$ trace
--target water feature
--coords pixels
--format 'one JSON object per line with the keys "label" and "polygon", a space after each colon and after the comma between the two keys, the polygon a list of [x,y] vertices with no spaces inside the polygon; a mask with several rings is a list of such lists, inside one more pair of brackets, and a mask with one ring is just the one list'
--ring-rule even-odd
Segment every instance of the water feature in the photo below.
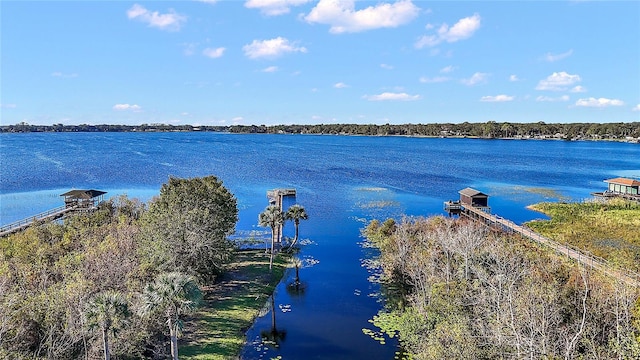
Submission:
{"label": "water feature", "polygon": [[[626,143],[378,137],[317,136],[305,135],[248,135],[209,133],[33,133],[28,134],[0,134],[0,224],[5,224],[63,204],[59,195],[72,188],[91,188],[107,191],[109,197],[122,194],[147,200],[158,193],[160,187],[170,176],[187,177],[217,175],[239,200],[240,218],[237,229],[240,234],[265,230],[256,226],[258,214],[267,206],[266,190],[276,188],[297,188],[297,202],[304,206],[311,217],[300,225],[300,238],[308,240],[301,254],[306,264],[299,272],[305,291],[292,291],[286,287],[293,279],[293,271],[277,289],[274,301],[280,346],[275,348],[259,342],[261,331],[271,331],[271,313],[266,312],[248,332],[248,343],[243,352],[245,358],[273,358],[280,355],[284,358],[393,359],[397,344],[392,339],[382,346],[361,331],[371,325],[367,322],[383,305],[377,295],[378,287],[367,280],[371,273],[362,265],[371,250],[361,248],[359,232],[368,220],[393,216],[442,214],[442,201],[458,198],[457,190],[472,186],[490,195],[489,202],[494,212],[519,223],[542,216],[525,208],[529,204],[545,200],[578,200],[589,197],[591,192],[605,190],[603,179],[620,176],[640,176],[640,145]],[[284,235],[290,235],[294,229],[288,224]]]}

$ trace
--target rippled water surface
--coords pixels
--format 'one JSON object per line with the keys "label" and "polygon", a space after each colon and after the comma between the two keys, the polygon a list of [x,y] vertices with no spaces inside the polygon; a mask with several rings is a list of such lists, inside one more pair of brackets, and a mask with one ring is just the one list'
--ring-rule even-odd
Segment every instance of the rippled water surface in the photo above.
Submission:
{"label": "rippled water surface", "polygon": [[377,294],[378,288],[367,280],[369,273],[361,261],[371,255],[359,245],[359,232],[368,219],[393,216],[442,214],[442,201],[458,198],[457,190],[473,187],[490,195],[489,202],[494,212],[520,223],[542,215],[524,209],[526,205],[545,200],[580,200],[606,188],[604,179],[621,176],[640,177],[640,145],[624,143],[544,141],[290,135],[245,135],[210,133],[33,133],[28,134],[0,134],[0,223],[5,224],[63,204],[59,194],[73,188],[91,188],[107,191],[110,196],[122,194],[147,200],[158,193],[160,187],[170,176],[187,177],[217,175],[238,199],[241,214],[237,229],[240,235],[257,229],[257,215],[267,205],[266,190],[280,187],[292,187],[298,190],[297,201],[307,209],[310,219],[301,223],[301,238],[309,240],[302,253],[307,266],[299,273],[307,288],[301,293],[287,292],[286,283],[292,280],[293,273],[278,287],[275,300],[277,325],[284,335],[277,349],[258,342],[261,331],[271,328],[270,313],[258,319],[248,334],[248,344],[242,353],[245,358],[273,358],[280,354],[284,358],[329,359],[392,359],[397,345],[392,339],[382,346],[361,331],[372,326],[367,322],[382,306]]}

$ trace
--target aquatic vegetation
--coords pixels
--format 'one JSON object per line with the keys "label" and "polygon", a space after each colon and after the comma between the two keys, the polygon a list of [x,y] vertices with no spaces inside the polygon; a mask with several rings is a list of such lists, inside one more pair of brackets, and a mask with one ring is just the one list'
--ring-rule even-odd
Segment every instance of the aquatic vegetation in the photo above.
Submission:
{"label": "aquatic vegetation", "polygon": [[355,189],[358,191],[371,192],[382,192],[389,191],[389,189],[381,187],[361,187],[363,188],[359,188]]}
{"label": "aquatic vegetation", "polygon": [[526,224],[534,230],[561,243],[566,243],[584,250],[635,272],[640,272],[640,208],[640,203],[619,199],[613,199],[606,201],[593,201],[577,203],[541,203],[530,206],[530,208],[541,212],[551,217],[550,220],[531,221]]}
{"label": "aquatic vegetation", "polygon": [[564,195],[557,190],[552,188],[538,187],[531,187],[516,185],[514,186],[498,186],[493,187],[491,191],[496,193],[503,194],[515,199],[519,199],[531,196],[532,195],[537,195],[541,196],[545,199],[561,201],[566,201],[570,200],[570,197]]}
{"label": "aquatic vegetation", "polygon": [[396,201],[386,200],[382,200],[378,201],[372,201],[364,203],[359,203],[359,207],[363,209],[369,209],[382,208],[400,206],[400,203]]}
{"label": "aquatic vegetation", "polygon": [[[430,218],[405,218],[399,223],[373,221],[364,231],[367,239],[379,247],[382,272],[381,283],[387,306],[369,321],[376,329],[365,328],[362,332],[378,342],[399,336],[401,346],[409,353],[409,357],[435,359],[461,359],[580,358],[598,354],[598,358],[637,358],[640,354],[640,324],[635,323],[634,307],[640,306],[640,291],[589,269],[582,268],[551,251],[533,244],[518,236],[484,231],[480,225],[468,221],[434,217]],[[476,241],[479,233],[484,241]]]}

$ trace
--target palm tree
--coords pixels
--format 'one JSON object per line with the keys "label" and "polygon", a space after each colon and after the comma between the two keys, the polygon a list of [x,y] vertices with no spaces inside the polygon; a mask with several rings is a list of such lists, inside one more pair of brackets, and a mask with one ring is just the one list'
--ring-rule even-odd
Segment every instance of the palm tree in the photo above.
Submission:
{"label": "palm tree", "polygon": [[285,215],[285,220],[294,220],[295,230],[295,234],[294,239],[289,248],[293,247],[298,240],[299,230],[299,226],[300,220],[308,220],[308,215],[304,207],[297,204],[295,204],[289,207]]}
{"label": "palm tree", "polygon": [[176,272],[160,274],[153,284],[148,284],[145,289],[141,297],[142,303],[140,311],[142,316],[147,316],[161,311],[167,318],[166,322],[169,329],[171,344],[171,354],[173,360],[178,360],[178,350],[177,339],[180,334],[183,327],[182,319],[184,315],[193,312],[197,307],[202,299],[202,294],[194,278],[188,275]]}
{"label": "palm tree", "polygon": [[259,214],[259,226],[271,228],[271,249],[269,269],[271,270],[273,261],[276,232],[284,222],[284,214],[277,205],[269,205],[263,212]]}
{"label": "palm tree", "polygon": [[293,258],[291,261],[291,263],[295,268],[295,277],[294,284],[295,286],[299,286],[300,285],[300,281],[299,272],[300,267],[302,267],[303,263],[301,259],[297,258]]}
{"label": "palm tree", "polygon": [[115,333],[118,329],[127,323],[127,319],[131,315],[127,301],[121,293],[113,291],[109,291],[98,294],[85,305],[84,315],[87,320],[87,324],[92,328],[99,327],[102,333],[104,356],[105,360],[110,360],[110,355],[108,334],[111,329]]}

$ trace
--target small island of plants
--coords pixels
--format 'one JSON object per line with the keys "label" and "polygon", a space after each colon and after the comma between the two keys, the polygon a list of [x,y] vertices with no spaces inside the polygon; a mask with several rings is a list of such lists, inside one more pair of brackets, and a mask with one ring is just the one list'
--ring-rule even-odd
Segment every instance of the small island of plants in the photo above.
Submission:
{"label": "small island of plants", "polygon": [[640,202],[617,198],[613,198],[608,200],[598,201],[589,201],[577,203],[554,203],[548,202],[532,205],[530,208],[548,215],[550,220],[531,221],[526,224],[535,231],[558,242],[576,247],[602,258],[622,268],[635,272],[640,274]]}

